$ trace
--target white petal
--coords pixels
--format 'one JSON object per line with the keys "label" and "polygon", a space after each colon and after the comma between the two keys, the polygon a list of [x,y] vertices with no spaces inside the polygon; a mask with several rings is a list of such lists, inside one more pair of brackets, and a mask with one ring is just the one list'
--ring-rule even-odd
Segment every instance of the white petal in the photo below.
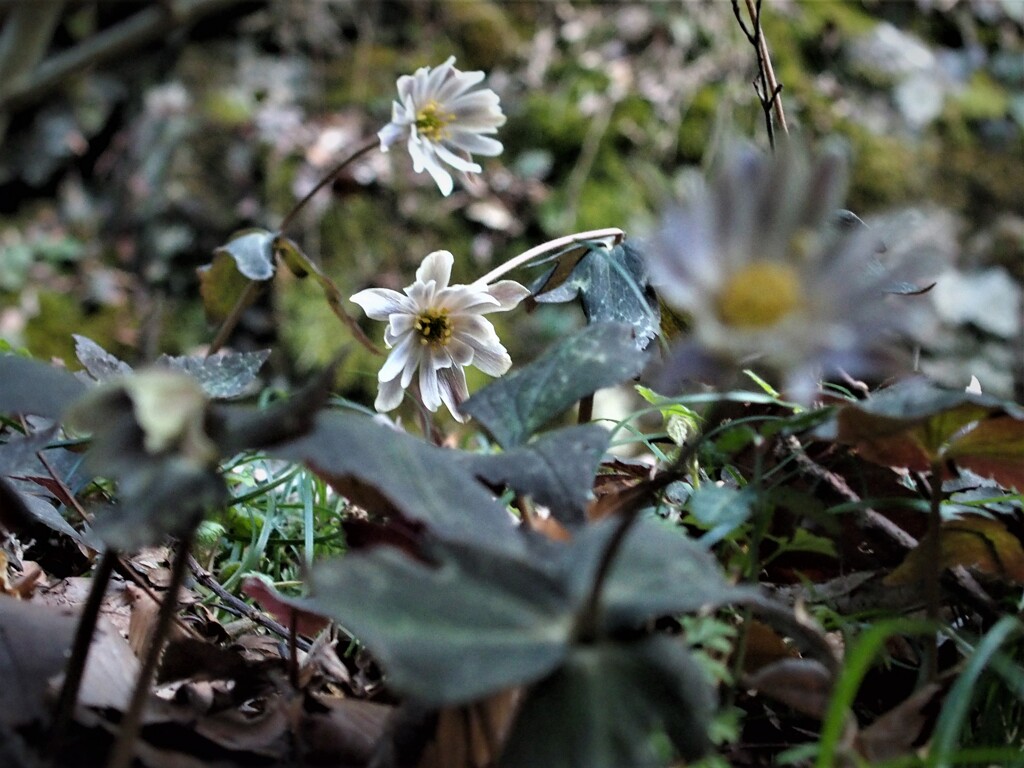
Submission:
{"label": "white petal", "polygon": [[454,261],[454,256],[450,251],[440,250],[428,254],[423,260],[416,272],[416,281],[423,283],[433,280],[436,284],[436,290],[440,292],[447,288],[451,276],[451,272]]}
{"label": "white petal", "polygon": [[474,351],[471,345],[462,340],[452,337],[446,347],[447,351],[451,358],[455,366],[464,366],[468,365],[473,361],[474,355]]}
{"label": "white petal", "polygon": [[433,149],[436,156],[457,170],[465,172],[479,173],[483,170],[480,165],[473,162],[454,153],[442,144],[433,145]]}
{"label": "white petal", "polygon": [[378,394],[374,404],[375,409],[379,412],[384,412],[392,410],[400,404],[403,398],[404,390],[397,380],[392,380],[379,383]]}
{"label": "white petal", "polygon": [[474,345],[474,355],[472,364],[486,374],[490,376],[500,376],[507,372],[511,366],[512,362],[510,357],[504,346],[498,344],[497,346],[487,345]]}
{"label": "white petal", "polygon": [[499,156],[503,151],[503,145],[500,141],[465,130],[456,130],[446,139],[447,143],[459,149],[470,153],[486,156]]}
{"label": "white petal", "polygon": [[368,317],[380,321],[387,321],[391,314],[415,312],[415,308],[407,297],[395,291],[388,289],[372,288],[357,292],[349,300],[361,306]]}
{"label": "white petal", "polygon": [[509,280],[505,280],[490,285],[487,289],[488,294],[497,300],[500,306],[500,310],[494,311],[507,311],[513,309],[524,299],[530,295],[530,290],[515,281]]}
{"label": "white petal", "polygon": [[414,314],[400,313],[393,313],[389,318],[389,325],[387,330],[393,339],[397,339],[403,335],[412,331],[415,320]]}
{"label": "white petal", "polygon": [[437,90],[435,96],[436,100],[447,107],[450,101],[468,91],[485,79],[485,73],[481,71],[457,72]]}
{"label": "white petal", "polygon": [[405,388],[409,386],[415,373],[416,369],[420,367],[423,361],[425,347],[416,340],[410,343],[400,381],[402,387]]}
{"label": "white petal", "polygon": [[420,369],[419,382],[420,395],[423,403],[426,408],[434,413],[442,403],[438,385],[438,373],[429,366],[422,366]]}
{"label": "white petal", "polygon": [[440,395],[442,400],[457,421],[466,422],[466,416],[458,409],[468,396],[468,391],[464,372],[462,368],[458,366],[453,367],[444,369],[439,372],[439,381]]}
{"label": "white petal", "polygon": [[378,373],[378,381],[384,382],[395,379],[406,369],[411,361],[411,347],[417,343],[415,337],[410,333],[401,338],[387,358]]}
{"label": "white petal", "polygon": [[490,311],[497,311],[500,307],[498,300],[485,291],[463,285],[456,285],[438,293],[436,297],[436,307],[448,310],[452,315],[465,313],[480,314]]}

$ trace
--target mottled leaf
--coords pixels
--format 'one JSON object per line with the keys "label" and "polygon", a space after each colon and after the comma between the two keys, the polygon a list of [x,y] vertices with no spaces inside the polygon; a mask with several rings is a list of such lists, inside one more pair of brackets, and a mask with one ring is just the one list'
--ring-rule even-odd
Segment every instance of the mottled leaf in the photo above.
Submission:
{"label": "mottled leaf", "polygon": [[[304,437],[273,449],[274,456],[305,463],[342,493],[351,497],[353,489],[364,494],[357,502],[373,511],[389,513],[388,505],[407,518],[424,524],[440,536],[456,541],[470,541],[500,549],[522,550],[522,542],[506,509],[469,472],[454,461],[450,452],[379,423],[364,415],[347,413],[323,413],[316,420],[314,428]],[[362,487],[354,489],[349,484],[353,480]]]}
{"label": "mottled leaf", "polygon": [[[608,248],[604,243],[593,243],[585,246],[582,256],[573,260],[576,250],[560,258],[559,263],[540,279],[540,286],[533,290],[534,300],[540,303],[564,303],[579,297],[586,317],[589,323],[609,322],[630,324],[635,330],[635,342],[639,348],[644,349],[659,331],[660,315],[657,297],[650,285],[645,263],[635,244],[630,241]],[[568,274],[562,275],[564,261],[572,264]]]}
{"label": "mottled leaf", "polygon": [[256,379],[257,373],[270,355],[270,350],[260,350],[251,352],[223,352],[212,357],[200,356],[176,357],[163,355],[155,361],[155,366],[163,366],[186,373],[196,379],[210,398],[219,399],[226,399],[238,397],[248,393]]}
{"label": "mottled leaf", "polygon": [[597,425],[582,425],[558,430],[540,436],[529,443],[498,454],[457,453],[452,456],[475,475],[491,485],[509,487],[520,493],[531,496],[536,502],[549,508],[553,517],[562,523],[575,524],[584,522],[586,505],[590,499],[595,473],[608,443],[608,431]]}
{"label": "mottled leaf", "polygon": [[89,374],[95,379],[102,382],[115,377],[132,373],[132,367],[105,350],[98,344],[85,336],[74,334],[76,356]]}
{"label": "mottled leaf", "polygon": [[[755,588],[730,585],[717,561],[703,546],[687,536],[681,529],[656,519],[645,518],[638,521],[628,534],[609,572],[602,598],[604,626],[610,631],[637,626],[654,617],[691,612],[732,603],[743,603],[760,598]],[[585,556],[577,554],[573,559],[579,563]],[[617,521],[613,519],[601,525],[614,525]],[[585,545],[582,540],[577,546],[582,549]]]}
{"label": "mottled leaf", "polygon": [[268,281],[275,273],[274,253],[275,233],[260,229],[252,229],[235,234],[229,242],[215,250],[215,254],[224,253],[233,258],[239,272],[249,280],[258,281]]}
{"label": "mottled leaf", "polygon": [[617,384],[636,376],[643,368],[645,357],[636,347],[632,327],[620,324],[601,323],[590,325],[562,341],[530,364],[493,382],[472,396],[463,406],[463,411],[479,420],[504,448],[520,445],[545,424],[565,411],[581,398],[601,388]]}
{"label": "mottled leaf", "polygon": [[86,386],[67,370],[13,354],[0,354],[0,414],[32,414],[57,419],[70,404],[86,391]]}
{"label": "mottled leaf", "polygon": [[495,552],[448,542],[436,546],[431,552],[439,564],[430,566],[386,545],[359,551],[316,567],[312,575],[313,597],[304,602],[310,609],[333,618],[368,646],[381,662],[392,687],[425,703],[444,704],[470,701],[506,687],[536,680],[554,669],[565,657],[573,624],[570,597],[541,561],[521,555]]}
{"label": "mottled leaf", "polygon": [[697,759],[711,747],[707,734],[714,708],[714,694],[710,683],[679,640],[656,636],[626,644],[606,643],[574,647],[563,666],[528,691],[498,764],[503,768],[534,768],[538,766],[559,766],[565,768],[621,768],[625,766],[666,766],[671,760],[654,745],[657,737],[667,738],[683,760]]}

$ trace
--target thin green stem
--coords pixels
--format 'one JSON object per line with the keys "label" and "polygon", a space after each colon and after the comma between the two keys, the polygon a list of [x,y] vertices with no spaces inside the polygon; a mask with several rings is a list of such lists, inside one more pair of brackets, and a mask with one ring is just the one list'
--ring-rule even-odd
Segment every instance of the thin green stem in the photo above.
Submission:
{"label": "thin green stem", "polygon": [[368,138],[330,171],[286,214],[281,223],[278,230],[280,234],[285,233],[298,214],[318,192],[334,180],[344,168],[379,145],[379,138],[375,135]]}
{"label": "thin green stem", "polygon": [[224,346],[237,325],[243,313],[255,300],[262,285],[260,281],[250,281],[221,325],[207,352],[207,357],[214,355]]}

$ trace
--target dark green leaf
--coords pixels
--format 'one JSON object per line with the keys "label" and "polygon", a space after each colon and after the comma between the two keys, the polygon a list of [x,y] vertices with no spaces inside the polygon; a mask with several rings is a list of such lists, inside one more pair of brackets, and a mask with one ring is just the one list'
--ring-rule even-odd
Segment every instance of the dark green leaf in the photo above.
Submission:
{"label": "dark green leaf", "polygon": [[643,368],[645,357],[637,348],[631,327],[623,324],[600,323],[590,325],[564,340],[528,365],[497,380],[475,394],[463,406],[463,411],[478,419],[504,448],[509,448],[521,444],[545,424],[565,411],[581,398],[603,387],[615,385],[636,376]]}
{"label": "dark green leaf", "polygon": [[270,350],[260,350],[251,352],[224,352],[212,357],[201,356],[175,357],[163,355],[157,359],[155,365],[166,367],[184,372],[196,379],[210,398],[223,399],[238,397],[249,392],[259,370],[270,355]]}
{"label": "dark green leaf", "polygon": [[148,457],[143,455],[129,471],[120,473],[117,494],[119,504],[98,511],[95,517],[94,528],[96,535],[110,547],[128,551],[159,544],[169,535],[183,535],[199,522],[204,512],[225,504],[229,496],[222,478],[214,468],[201,466],[177,456]]}
{"label": "dark green leaf", "polygon": [[714,707],[713,689],[703,673],[678,640],[657,636],[626,644],[602,644],[574,647],[564,665],[531,689],[522,705],[498,765],[504,768],[534,768],[538,766],[558,766],[562,768],[622,768],[626,766],[652,767],[670,764],[673,751],[684,760],[697,759],[709,749],[708,731]]}
{"label": "dark green leaf", "polygon": [[0,356],[0,414],[31,414],[57,419],[70,404],[86,391],[86,386],[67,370],[16,355],[6,354]]}
{"label": "dark green leaf", "polygon": [[105,381],[114,377],[131,373],[133,368],[108,352],[95,342],[85,336],[74,334],[76,356],[91,376],[98,381]]}
{"label": "dark green leaf", "polygon": [[531,496],[535,501],[549,508],[555,518],[565,524],[584,523],[586,507],[591,495],[595,473],[608,443],[608,431],[598,425],[583,425],[561,429],[541,436],[525,445],[513,448],[503,453],[488,455],[461,453],[452,454],[471,472],[491,485],[510,487],[517,492]]}
{"label": "dark green leaf", "polygon": [[[691,612],[736,602],[744,603],[757,593],[754,589],[729,584],[715,558],[700,544],[690,538],[679,528],[654,518],[643,518],[634,524],[610,570],[602,598],[604,624],[608,631],[635,627],[655,617]],[[583,555],[576,555],[578,563]],[[603,546],[594,549],[603,551]]]}
{"label": "dark green leaf", "polygon": [[216,249],[214,254],[225,253],[233,258],[239,272],[250,280],[259,281],[269,280],[275,272],[274,253],[274,245],[276,234],[266,230],[254,229],[238,233],[226,244]]}
{"label": "dark green leaf", "polygon": [[649,284],[649,278],[644,261],[632,241],[609,248],[601,243],[590,244],[562,282],[552,286],[552,272],[547,275],[542,286],[534,292],[534,299],[541,303],[563,303],[580,297],[584,313],[590,323],[609,322],[630,324],[635,330],[635,342],[639,348],[644,349],[659,331],[660,316],[657,298]]}
{"label": "dark green leaf", "polygon": [[347,413],[326,413],[319,415],[312,431],[304,437],[275,449],[272,453],[281,458],[304,462],[340,492],[373,512],[386,514],[395,511],[405,517],[425,524],[439,536],[456,541],[470,541],[501,549],[520,551],[523,544],[506,509],[464,468],[457,465],[450,452],[379,423],[364,415]]}
{"label": "dark green leaf", "polygon": [[394,689],[430,704],[464,703],[509,686],[535,681],[555,668],[565,656],[573,623],[571,600],[553,574],[525,555],[506,554],[447,542],[429,552],[440,562],[436,567],[414,560],[393,547],[381,546],[355,552],[315,568],[312,577],[314,596],[305,602],[307,608],[332,617],[366,644],[380,660]]}

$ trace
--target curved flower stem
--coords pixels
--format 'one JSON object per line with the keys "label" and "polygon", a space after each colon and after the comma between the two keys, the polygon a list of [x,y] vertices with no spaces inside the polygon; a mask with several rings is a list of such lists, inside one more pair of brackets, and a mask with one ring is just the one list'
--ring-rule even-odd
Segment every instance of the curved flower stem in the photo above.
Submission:
{"label": "curved flower stem", "polygon": [[146,700],[150,693],[150,688],[178,602],[179,592],[185,578],[191,545],[195,530],[194,526],[179,540],[172,567],[172,571],[167,591],[161,604],[131,700],[120,724],[119,731],[108,762],[108,768],[127,768],[131,765],[135,750],[135,742],[140,728]]}
{"label": "curved flower stem", "polygon": [[335,179],[344,168],[379,145],[379,138],[375,135],[370,137],[355,149],[326,175],[285,215],[278,229],[278,233],[284,233],[298,214],[318,192]]}
{"label": "curved flower stem", "polygon": [[106,549],[102,555],[93,576],[93,581],[86,604],[79,619],[57,706],[49,744],[50,755],[57,758],[67,736],[67,731],[71,724],[93,637],[106,591],[118,559],[118,553],[112,549]]}
{"label": "curved flower stem", "polygon": [[500,265],[475,281],[472,285],[477,286],[486,285],[493,282],[498,278],[519,267],[529,263],[539,257],[573,244],[596,240],[611,239],[613,244],[621,243],[625,238],[625,233],[619,228],[611,227],[583,232],[558,238],[534,247]]}
{"label": "curved flower stem", "polygon": [[222,348],[236,327],[244,312],[256,299],[262,283],[254,280],[249,283],[241,294],[218,330],[206,353],[206,358],[214,355]]}

